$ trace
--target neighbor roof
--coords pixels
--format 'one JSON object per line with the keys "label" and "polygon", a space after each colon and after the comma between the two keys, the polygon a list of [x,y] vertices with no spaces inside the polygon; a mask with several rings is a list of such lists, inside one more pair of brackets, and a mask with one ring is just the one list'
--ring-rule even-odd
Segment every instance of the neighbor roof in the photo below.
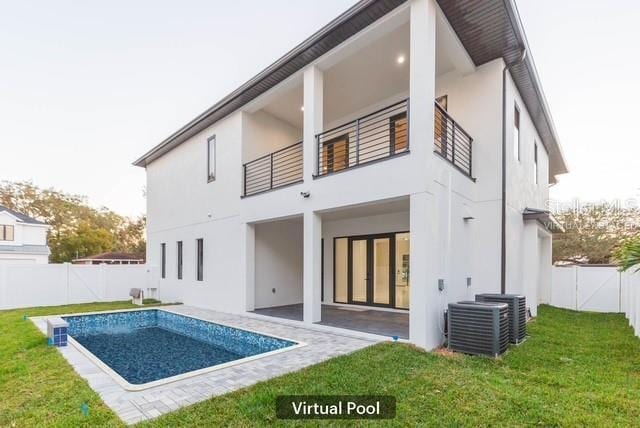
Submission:
{"label": "neighbor roof", "polygon": [[[356,4],[246,83],[184,126],[135,161],[134,165],[144,167],[188,139],[272,88],[397,7],[407,0],[362,0]],[[522,47],[528,46],[515,4],[512,0],[436,0],[475,64],[480,65],[498,58],[503,58],[509,64],[519,56]],[[550,158],[550,178],[568,171],[551,117],[530,53],[523,63],[511,69],[511,74],[529,112]]]}
{"label": "neighbor roof", "polygon": [[7,212],[18,219],[19,222],[31,224],[45,225],[46,223],[43,222],[33,218],[21,213],[14,210],[10,209],[3,205],[0,205],[0,212]]}
{"label": "neighbor roof", "polygon": [[75,260],[142,260],[144,259],[133,253],[121,252],[106,252],[100,254],[84,257]]}

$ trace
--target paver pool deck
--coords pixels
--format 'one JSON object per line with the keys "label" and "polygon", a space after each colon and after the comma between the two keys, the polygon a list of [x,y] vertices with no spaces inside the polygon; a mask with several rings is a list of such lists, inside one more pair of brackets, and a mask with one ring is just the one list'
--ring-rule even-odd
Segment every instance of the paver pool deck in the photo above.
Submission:
{"label": "paver pool deck", "polygon": [[[347,354],[384,340],[384,337],[366,336],[343,330],[325,330],[316,326],[296,325],[271,319],[223,313],[187,306],[164,306],[161,309],[239,328],[304,342],[305,346],[180,380],[138,391],[130,391],[125,389],[77,348],[71,344],[58,349],[80,376],[87,380],[90,386],[100,395],[102,399],[125,423],[130,424],[157,417],[186,406],[220,395],[312,365],[340,355]],[[46,335],[46,317],[35,317],[31,320]]]}

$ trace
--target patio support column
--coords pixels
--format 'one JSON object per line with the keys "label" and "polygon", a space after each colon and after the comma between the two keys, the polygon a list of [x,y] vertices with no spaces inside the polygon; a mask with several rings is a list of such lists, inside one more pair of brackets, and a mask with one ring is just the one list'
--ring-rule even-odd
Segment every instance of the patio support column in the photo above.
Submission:
{"label": "patio support column", "polygon": [[242,272],[241,281],[242,290],[244,290],[244,303],[245,305],[244,310],[249,311],[253,311],[255,308],[255,227],[253,224],[245,223],[241,225],[241,267],[240,272]]}
{"label": "patio support column", "polygon": [[[411,244],[410,249],[411,271],[409,337],[411,342],[418,346],[428,350],[438,347],[442,343],[443,311],[446,307],[446,293],[438,290],[438,265],[437,214],[435,197],[428,193],[424,192],[410,196],[410,224]],[[451,286],[445,282],[445,287]]]}
{"label": "patio support column", "polygon": [[435,95],[436,30],[436,9],[435,0],[412,0],[410,8],[410,75],[409,90],[410,94],[409,117],[409,143],[414,177],[410,184],[413,188],[411,193],[425,191],[434,192],[434,180],[435,162],[434,147]]}
{"label": "patio support column", "polygon": [[438,279],[446,279],[442,270],[442,254],[448,252],[447,248],[438,248],[441,234],[446,232],[446,223],[436,207],[440,200],[437,195],[442,186],[435,186],[435,156],[433,152],[435,85],[435,31],[436,7],[435,0],[412,0],[410,7],[410,93],[409,128],[412,168],[414,172],[410,200],[410,231],[411,237],[410,254],[411,268],[410,279],[411,283],[410,292],[409,336],[412,343],[429,351],[442,343],[443,311],[447,303],[446,289],[450,285],[445,281],[445,291],[438,291]]}
{"label": "patio support column", "polygon": [[321,246],[322,226],[322,221],[319,214],[309,211],[304,214],[303,277],[303,302],[304,306],[303,319],[305,323],[312,323],[321,321]]}
{"label": "patio support column", "polygon": [[323,128],[323,71],[314,66],[311,66],[304,71],[304,79],[303,86],[304,96],[303,105],[304,109],[303,116],[304,121],[303,128],[303,167],[304,165],[303,175],[306,185],[309,185],[315,174],[317,174],[318,151],[317,150],[315,136],[321,132]]}

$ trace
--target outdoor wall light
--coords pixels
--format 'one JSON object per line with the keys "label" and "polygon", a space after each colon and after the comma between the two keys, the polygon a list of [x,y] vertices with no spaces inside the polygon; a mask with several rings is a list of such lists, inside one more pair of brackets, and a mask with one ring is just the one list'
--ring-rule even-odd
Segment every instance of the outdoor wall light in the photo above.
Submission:
{"label": "outdoor wall light", "polygon": [[304,192],[300,192],[300,195],[304,198],[309,198],[310,196],[310,192],[308,191],[302,191]]}
{"label": "outdoor wall light", "polygon": [[406,59],[404,55],[402,54],[400,54],[397,58],[397,63],[400,64],[404,64],[404,63]]}

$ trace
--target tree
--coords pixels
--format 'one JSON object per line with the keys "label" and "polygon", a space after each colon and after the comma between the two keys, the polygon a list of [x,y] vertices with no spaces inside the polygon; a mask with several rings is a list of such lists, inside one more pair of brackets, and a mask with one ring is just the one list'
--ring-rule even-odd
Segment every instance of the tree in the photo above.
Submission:
{"label": "tree", "polygon": [[588,205],[575,209],[568,210],[555,214],[556,218],[566,231],[556,232],[553,237],[553,259],[555,263],[559,261],[598,264],[613,263],[615,254],[621,243],[640,233],[640,211],[636,208],[623,208],[613,205],[604,203]]}
{"label": "tree", "polygon": [[636,272],[640,270],[640,235],[635,237],[624,242],[616,252],[616,260],[620,265],[621,270],[624,271],[634,268]]}
{"label": "tree", "polygon": [[146,220],[144,216],[134,219],[127,218],[103,207],[96,209],[88,204],[86,197],[64,193],[53,189],[42,189],[29,182],[16,182],[2,181],[0,185],[0,204],[46,222],[50,227],[48,240],[51,251],[51,262],[68,262],[76,258],[108,251],[117,251],[132,252],[143,259],[145,255],[145,230]]}

